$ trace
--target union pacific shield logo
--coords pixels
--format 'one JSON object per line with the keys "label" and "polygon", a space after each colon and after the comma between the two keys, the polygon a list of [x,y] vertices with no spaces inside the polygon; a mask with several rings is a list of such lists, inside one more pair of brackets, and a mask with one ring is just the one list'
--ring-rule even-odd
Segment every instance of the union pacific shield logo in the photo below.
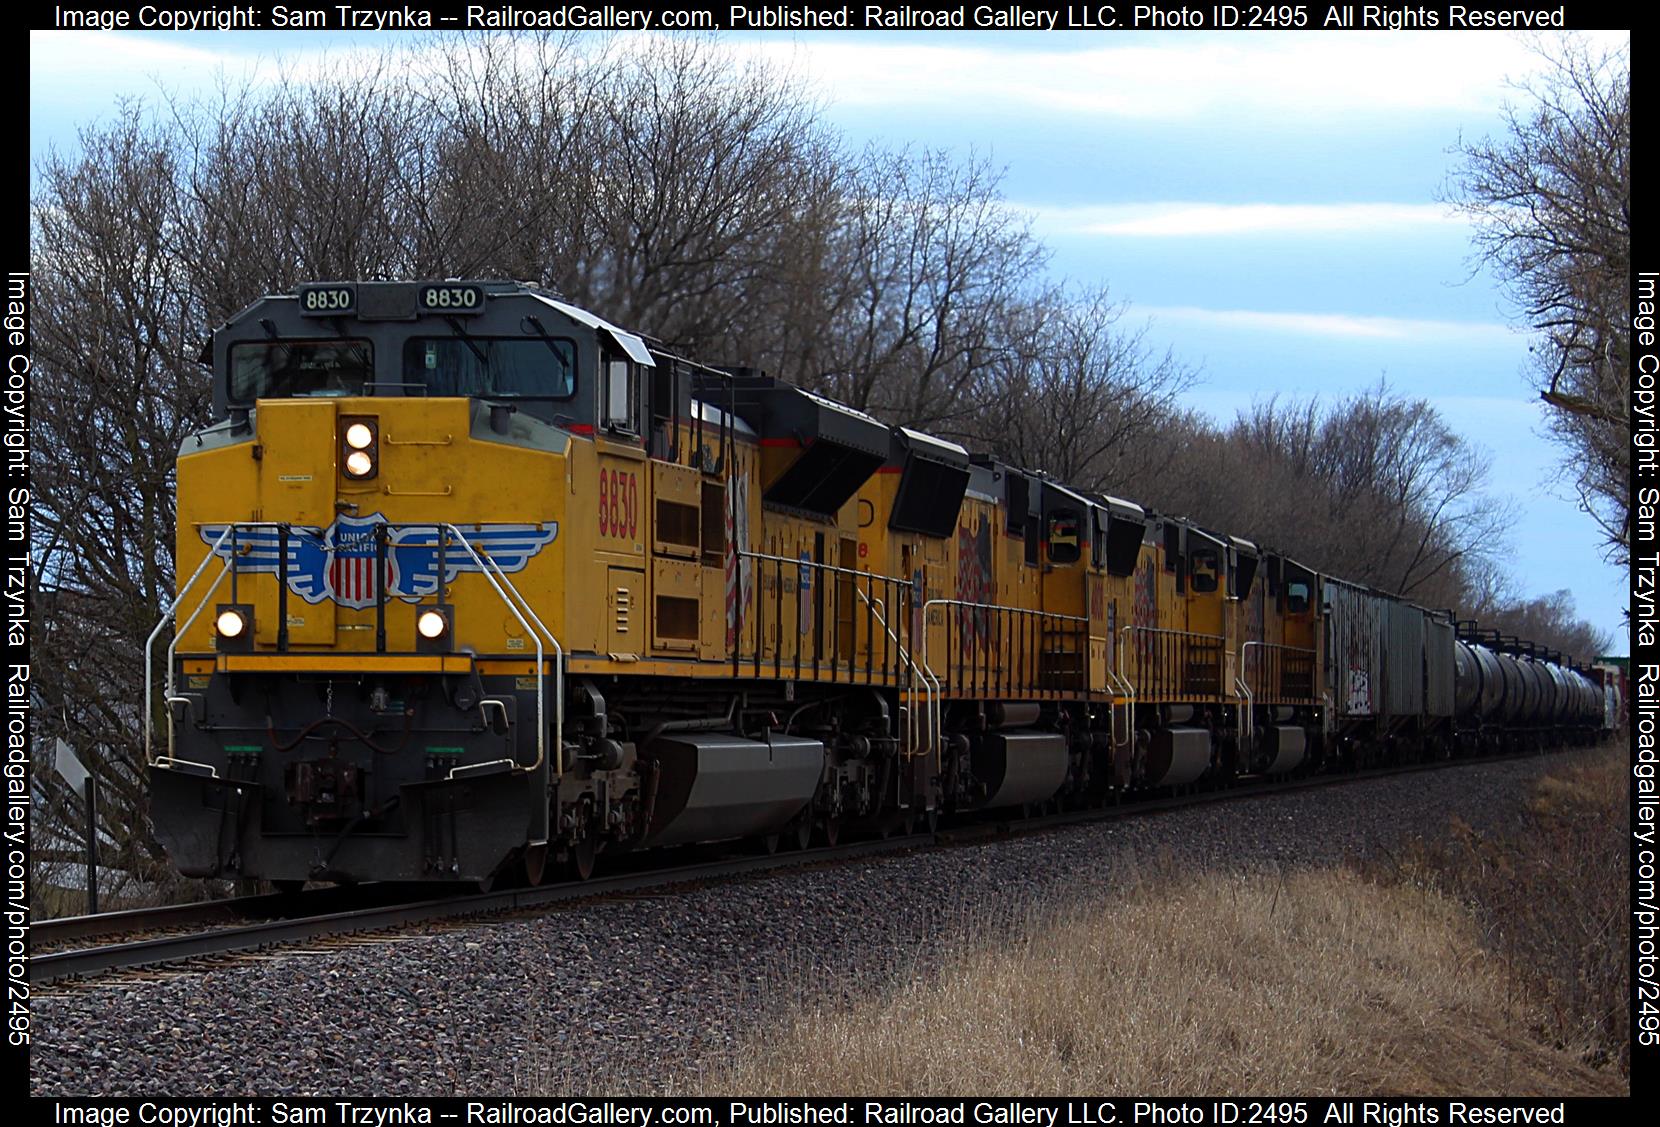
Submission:
{"label": "union pacific shield logo", "polygon": [[[286,569],[289,588],[309,604],[331,600],[344,607],[359,609],[374,605],[377,587],[375,526],[387,523],[379,513],[363,517],[343,516],[326,528],[289,528]],[[506,573],[520,572],[538,552],[557,537],[557,522],[538,524],[499,524],[459,529],[473,552],[451,536],[445,547],[443,583],[448,584],[462,573],[479,573],[481,559],[488,559]],[[378,577],[387,597],[412,602],[434,595],[439,587],[439,530],[432,526],[387,524],[384,573]],[[240,528],[235,535],[235,567],[240,574],[278,574],[282,543],[278,528]],[[213,545],[228,526],[208,525],[199,530],[204,542]],[[215,553],[228,562],[232,559],[232,542],[228,537]]]}

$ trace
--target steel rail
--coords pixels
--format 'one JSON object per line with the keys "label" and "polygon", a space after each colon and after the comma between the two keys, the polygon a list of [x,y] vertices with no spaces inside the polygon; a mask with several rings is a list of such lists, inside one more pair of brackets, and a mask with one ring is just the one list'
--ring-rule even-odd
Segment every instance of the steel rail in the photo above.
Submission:
{"label": "steel rail", "polygon": [[969,812],[961,824],[941,830],[781,854],[738,857],[533,888],[468,894],[280,920],[185,935],[168,936],[31,956],[30,983],[40,985],[117,970],[162,965],[203,957],[255,951],[320,938],[386,930],[428,921],[494,914],[602,898],[616,894],[754,875],[933,846],[971,845],[984,839],[1168,812],[1189,807],[1294,793],[1304,790],[1369,782],[1392,776],[1463,767],[1476,768],[1510,760],[1548,755],[1550,751],[1528,751],[1473,759],[1446,759],[1277,781],[1254,775],[1233,786],[1135,800],[1100,808],[1018,819],[977,816],[996,812]]}
{"label": "steel rail", "polygon": [[[32,921],[29,930],[31,944],[57,946],[69,941],[146,932],[150,930],[201,924],[242,922],[317,913],[361,906],[366,898],[384,903],[408,900],[414,886],[389,882],[349,886],[330,886],[285,893],[281,892],[177,904],[144,907]],[[431,898],[433,889],[430,885],[423,891],[425,896]]]}

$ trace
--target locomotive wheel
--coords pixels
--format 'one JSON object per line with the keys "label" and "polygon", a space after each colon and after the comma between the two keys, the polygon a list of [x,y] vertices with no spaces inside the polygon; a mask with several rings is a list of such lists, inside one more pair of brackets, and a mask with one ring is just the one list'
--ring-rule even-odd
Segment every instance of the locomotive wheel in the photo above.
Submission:
{"label": "locomotive wheel", "polygon": [[776,854],[779,850],[782,838],[780,833],[776,832],[762,836],[758,841],[760,851],[767,855]]}
{"label": "locomotive wheel", "polygon": [[839,818],[833,817],[826,817],[821,821],[820,826],[824,843],[830,847],[835,847],[839,842],[841,831],[841,823]]}
{"label": "locomotive wheel", "polygon": [[283,896],[295,896],[302,890],[306,882],[302,880],[273,880],[272,885],[275,892]]}
{"label": "locomotive wheel", "polygon": [[793,849],[800,851],[808,849],[811,844],[813,828],[812,819],[804,813],[795,820],[785,831],[787,842]]}
{"label": "locomotive wheel", "polygon": [[571,846],[569,864],[571,875],[578,881],[588,881],[592,876],[596,867],[597,845],[596,838],[590,833]]}
{"label": "locomotive wheel", "polygon": [[545,878],[548,849],[547,843],[539,845],[526,846],[523,856],[524,871],[527,884],[531,887],[539,886]]}

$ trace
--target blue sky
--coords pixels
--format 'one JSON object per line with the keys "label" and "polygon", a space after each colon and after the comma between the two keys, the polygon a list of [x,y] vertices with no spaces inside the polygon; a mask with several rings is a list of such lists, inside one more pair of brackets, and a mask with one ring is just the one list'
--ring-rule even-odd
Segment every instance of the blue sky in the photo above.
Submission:
{"label": "blue sky", "polygon": [[[732,48],[788,66],[822,98],[825,118],[853,140],[972,150],[1006,168],[1004,191],[1054,251],[1053,272],[1087,283],[1104,282],[1151,326],[1150,339],[1201,369],[1188,403],[1226,421],[1237,409],[1276,392],[1336,399],[1387,377],[1396,391],[1432,400],[1453,428],[1489,453],[1491,491],[1514,498],[1521,514],[1512,531],[1508,566],[1527,595],[1572,589],[1581,614],[1622,639],[1625,576],[1601,561],[1599,532],[1552,476],[1560,451],[1540,437],[1542,416],[1526,381],[1528,337],[1508,327],[1511,313],[1493,279],[1473,264],[1467,224],[1440,203],[1458,139],[1500,132],[1502,104],[1539,61],[1521,38],[1504,33],[1157,33],[840,33],[725,35]],[[35,33],[31,34],[31,154],[73,147],[77,126],[110,116],[119,96],[208,90],[221,70],[233,79],[384,46],[391,37],[366,33]]]}

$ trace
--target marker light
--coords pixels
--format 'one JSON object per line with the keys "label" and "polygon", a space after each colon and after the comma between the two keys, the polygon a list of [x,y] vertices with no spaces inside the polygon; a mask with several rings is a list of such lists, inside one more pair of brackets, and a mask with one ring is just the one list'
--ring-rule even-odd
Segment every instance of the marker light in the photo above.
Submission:
{"label": "marker light", "polygon": [[366,450],[374,440],[373,430],[366,424],[360,422],[349,425],[345,432],[345,443],[354,450]]}
{"label": "marker light", "polygon": [[448,625],[446,617],[440,612],[435,610],[427,610],[420,613],[417,618],[416,625],[418,631],[423,638],[430,640],[435,640],[441,637],[446,630]]}
{"label": "marker light", "polygon": [[239,637],[245,632],[247,624],[243,614],[237,610],[227,609],[218,614],[216,621],[216,631],[221,638],[234,639]]}
{"label": "marker light", "polygon": [[359,478],[368,476],[373,470],[374,466],[373,459],[370,454],[362,450],[355,450],[347,456],[345,464],[348,475]]}

